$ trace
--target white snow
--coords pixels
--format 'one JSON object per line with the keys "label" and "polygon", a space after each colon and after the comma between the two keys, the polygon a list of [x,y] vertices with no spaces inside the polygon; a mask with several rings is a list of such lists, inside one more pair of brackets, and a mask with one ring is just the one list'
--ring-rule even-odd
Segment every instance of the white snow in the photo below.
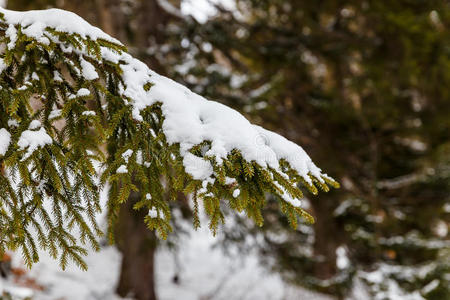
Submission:
{"label": "white snow", "polygon": [[293,198],[290,195],[285,189],[285,188],[276,182],[275,181],[275,185],[284,193],[280,195],[284,201],[285,201],[298,208],[301,207],[302,203],[301,200]]}
{"label": "white snow", "polygon": [[149,210],[148,215],[152,218],[157,218],[158,214],[158,212],[156,208],[154,207],[153,207]]}
{"label": "white snow", "polygon": [[345,269],[349,267],[350,265],[350,261],[347,255],[347,251],[344,246],[340,245],[336,250],[336,266],[340,269]]}
{"label": "white snow", "polygon": [[122,165],[117,169],[116,173],[121,174],[123,174],[128,173],[128,169],[127,169],[126,165]]}
{"label": "white snow", "polygon": [[24,159],[28,158],[35,150],[48,144],[52,144],[52,139],[47,133],[44,128],[40,128],[38,131],[28,130],[23,131],[21,135],[17,144],[21,150],[28,148],[27,152]]}
{"label": "white snow", "polygon": [[[162,108],[165,118],[163,129],[169,144],[179,143],[186,171],[196,179],[202,180],[213,175],[212,168],[209,162],[201,158],[197,158],[188,152],[191,147],[206,140],[211,141],[211,149],[205,154],[215,158],[219,165],[232,149],[239,149],[246,161],[255,161],[263,167],[269,167],[279,170],[278,159],[285,159],[303,178],[307,183],[312,183],[308,173],[313,175],[323,182],[321,170],[317,168],[302,148],[279,135],[252,124],[238,112],[226,106],[216,102],[207,100],[179,84],[148,69],[146,65],[124,53],[119,60],[127,62],[121,65],[123,72],[123,77],[126,87],[123,94],[131,99],[133,107],[133,117],[137,120],[143,120],[139,111],[157,102],[162,102]],[[143,87],[148,82],[154,84],[147,93]],[[265,143],[260,143],[262,136]]]}
{"label": "white snow", "polygon": [[17,127],[19,126],[19,122],[18,121],[14,119],[10,119],[9,121],[8,119],[8,126],[11,127]]}
{"label": "white snow", "polygon": [[229,10],[236,10],[236,4],[234,0],[185,0],[181,2],[181,9],[182,13],[188,15],[192,15],[198,22],[203,23],[207,21],[211,17],[213,16],[218,12],[214,5],[220,5],[224,7]]}
{"label": "white snow", "polygon": [[233,192],[233,197],[236,198],[240,195],[240,189],[235,189]]}
{"label": "white snow", "polygon": [[81,59],[80,65],[81,63],[83,77],[87,80],[94,80],[99,78],[99,76],[95,69],[95,67],[89,62],[84,59]]}
{"label": "white snow", "polygon": [[347,199],[339,204],[339,206],[334,210],[333,215],[336,216],[340,216],[347,212],[348,209],[350,208],[354,205],[356,205],[360,204],[360,200],[358,199]]}
{"label": "white snow", "polygon": [[87,110],[89,111],[85,111],[81,114],[84,116],[94,116],[96,115],[95,111],[93,111]]}
{"label": "white snow", "polygon": [[63,80],[61,76],[58,71],[56,71],[55,69],[54,74],[53,80],[57,82],[62,82]]}
{"label": "white snow", "polygon": [[0,131],[0,155],[4,156],[9,147],[11,139],[11,135],[5,128],[1,128]]}
{"label": "white snow", "polygon": [[10,283],[6,284],[3,284],[0,280],[0,295],[4,295],[4,293],[8,293],[14,300],[23,299],[31,299],[34,293],[31,289],[23,287],[16,286]]}
{"label": "white snow", "polygon": [[127,150],[123,153],[122,152],[122,157],[125,161],[127,164],[129,159],[133,153],[133,150],[129,149]]}
{"label": "white snow", "polygon": [[[165,119],[163,129],[169,143],[172,144],[179,143],[186,170],[196,179],[204,179],[213,175],[211,164],[202,158],[197,159],[187,151],[193,146],[207,140],[212,142],[212,147],[206,154],[211,157],[215,157],[218,164],[234,149],[240,150],[244,158],[248,161],[256,161],[260,166],[279,169],[278,160],[285,159],[303,177],[306,182],[311,183],[309,172],[323,182],[321,170],[317,168],[302,148],[277,134],[252,124],[238,112],[222,104],[208,100],[192,92],[185,87],[152,71],[143,63],[133,58],[127,53],[117,54],[110,51],[105,58],[124,62],[121,66],[125,86],[123,95],[129,98],[133,107],[133,117],[138,121],[142,120],[140,111],[157,102],[161,102]],[[144,91],[144,85],[149,82],[153,84],[149,91]],[[262,135],[264,138],[265,144],[257,144]]]}
{"label": "white snow", "polygon": [[103,39],[114,43],[121,44],[119,41],[111,37],[98,28],[91,25],[82,18],[71,12],[59,9],[37,10],[18,12],[0,8],[0,12],[4,14],[4,17],[7,23],[18,25],[19,24],[24,28],[29,27],[28,31],[24,33],[39,40],[44,37],[44,29],[47,27],[51,27],[60,32],[73,33],[77,33],[84,38],[90,38],[94,40],[99,39]]}
{"label": "white snow", "polygon": [[34,130],[37,129],[41,127],[41,122],[38,120],[34,120],[30,123],[29,128],[30,130]]}
{"label": "white snow", "polygon": [[138,150],[136,153],[136,163],[140,165],[143,165],[143,154],[141,150]]}
{"label": "white snow", "polygon": [[39,77],[36,72],[33,72],[31,78],[34,80],[39,81]]}
{"label": "white snow", "polygon": [[49,115],[49,119],[52,120],[50,119],[59,118],[57,117],[61,116],[62,110],[58,109],[55,109],[51,111]]}
{"label": "white snow", "polygon": [[89,89],[85,88],[82,88],[78,90],[77,95],[79,97],[84,97],[90,95],[90,93]]}
{"label": "white snow", "polygon": [[[370,289],[376,293],[375,300],[393,299],[397,300],[425,300],[425,299],[418,290],[411,292],[405,290],[399,285],[397,281],[393,279],[393,275],[397,276],[406,281],[412,282],[416,278],[423,279],[436,268],[436,264],[434,261],[433,263],[417,266],[392,265],[384,263],[380,263],[376,269],[370,272],[365,272],[359,271],[358,277],[362,278],[369,283]],[[433,287],[436,283],[430,282],[429,284],[422,289],[422,293],[431,291]]]}
{"label": "white snow", "polygon": [[435,289],[439,286],[440,282],[438,279],[436,279],[432,281],[425,286],[423,287],[422,292],[423,294],[427,294],[434,290]]}
{"label": "white snow", "polygon": [[[15,45],[15,43],[17,40],[17,31],[14,25],[10,24],[8,28],[5,33],[7,37],[11,38],[10,39],[10,41],[7,45],[8,49],[12,49]],[[0,13],[2,11],[1,7],[0,9]]]}
{"label": "white snow", "polygon": [[225,184],[228,185],[232,185],[237,183],[236,179],[234,178],[226,177],[225,180]]}
{"label": "white snow", "polygon": [[[164,116],[163,131],[169,144],[179,144],[185,170],[196,180],[214,179],[215,176],[211,162],[201,157],[197,157],[189,152],[192,147],[206,141],[211,141],[211,148],[204,154],[214,159],[217,165],[221,165],[223,161],[232,150],[239,150],[245,160],[255,162],[264,168],[271,168],[286,176],[279,166],[279,160],[284,159],[308,184],[312,184],[310,174],[323,183],[327,175],[323,174],[301,147],[277,134],[252,124],[240,113],[220,103],[208,100],[194,93],[187,88],[151,70],[142,62],[123,52],[121,54],[101,46],[102,59],[117,63],[120,62],[121,74],[124,85],[120,91],[131,107],[133,117],[137,122],[142,121],[141,111],[159,101]],[[78,34],[93,39],[100,38],[118,43],[118,42],[73,13],[55,9],[39,11],[16,12],[0,8],[0,12],[4,13],[6,21],[12,24],[22,24],[25,33],[38,40],[45,37],[45,28],[49,26],[61,31]],[[79,73],[89,80],[97,79],[98,75],[94,66],[82,57],[87,54],[78,50],[74,52],[79,55],[82,69]],[[282,197],[297,208],[301,203],[299,199],[294,199],[286,191]],[[11,25],[6,33],[11,39],[10,44],[14,45],[15,28]],[[77,96],[89,96],[89,90],[83,88],[78,91]],[[153,84],[147,92],[144,87],[149,83]],[[55,73],[55,80],[60,80],[60,75]],[[126,168],[121,166],[118,171],[125,172]],[[68,97],[73,100],[75,94]]]}
{"label": "white snow", "polygon": [[44,31],[47,26],[45,23],[41,22],[29,22],[31,23],[24,26],[22,27],[25,28],[21,31],[26,35],[35,38],[37,41],[43,44],[48,45],[50,44],[50,40],[45,36],[43,34]]}
{"label": "white snow", "polygon": [[442,220],[438,220],[436,223],[436,224],[433,229],[434,233],[439,237],[441,238],[445,238],[448,235],[449,231],[449,227],[446,222]]}
{"label": "white snow", "polygon": [[[229,256],[225,255],[220,247],[214,247],[217,241],[210,233],[207,227],[194,231],[191,224],[183,224],[188,234],[180,237],[180,246],[176,252],[165,247],[161,247],[157,252],[155,260],[156,291],[159,300],[202,300],[206,299],[215,300],[227,300],[231,299],[250,300],[256,299],[261,300],[334,300],[331,297],[311,292],[284,282],[278,274],[270,272],[259,264],[257,253],[244,254],[239,252],[233,253]],[[70,263],[66,271],[61,272],[58,263],[51,258],[45,253],[40,253],[41,259],[29,272],[26,276],[37,281],[36,283],[44,287],[43,291],[22,287],[23,292],[33,293],[33,300],[52,300],[59,299],[82,300],[104,299],[117,300],[122,299],[114,294],[120,273],[121,254],[113,247],[105,247],[99,252],[90,251],[86,259],[89,269],[85,272]],[[0,278],[0,283],[8,283],[8,290],[16,288],[18,285]],[[14,267],[21,267],[19,253],[13,261]],[[177,274],[180,283],[174,283],[173,278]]]}
{"label": "white snow", "polygon": [[291,197],[286,193],[282,195],[283,200],[289,203],[293,206],[299,208],[300,208],[302,204],[301,200],[297,199],[295,199]]}
{"label": "white snow", "polygon": [[445,203],[443,207],[443,211],[447,213],[450,213],[450,203]]}
{"label": "white snow", "polygon": [[190,153],[186,153],[183,160],[183,163],[185,167],[186,172],[190,174],[194,179],[201,180],[208,178],[213,174],[213,168],[209,162],[205,160]]}

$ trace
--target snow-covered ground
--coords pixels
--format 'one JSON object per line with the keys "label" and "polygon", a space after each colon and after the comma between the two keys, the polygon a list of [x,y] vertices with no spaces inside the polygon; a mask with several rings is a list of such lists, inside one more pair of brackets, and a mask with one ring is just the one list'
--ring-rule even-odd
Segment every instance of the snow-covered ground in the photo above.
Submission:
{"label": "snow-covered ground", "polygon": [[[224,254],[219,247],[212,247],[217,242],[206,227],[181,238],[182,247],[176,252],[163,248],[156,255],[156,278],[157,294],[161,300],[223,300],[227,299],[258,300],[295,300],[299,299],[312,300],[326,300],[331,298],[316,294],[288,285],[282,281],[279,275],[270,273],[258,263],[256,255],[247,255],[236,257],[230,257]],[[114,247],[107,246],[99,252],[91,252],[86,259],[90,269],[84,273],[73,264],[65,271],[60,270],[57,262],[52,260],[49,256],[42,254],[40,262],[24,274],[20,274],[16,277],[12,276],[8,281],[0,280],[0,285],[5,291],[9,291],[20,299],[29,296],[37,300],[55,300],[59,299],[82,300],[106,299],[111,300],[120,299],[113,293],[118,279],[121,255]],[[20,255],[15,254],[12,261],[15,268],[23,268],[20,259]],[[173,279],[174,275],[178,275],[179,283],[174,283]]]}

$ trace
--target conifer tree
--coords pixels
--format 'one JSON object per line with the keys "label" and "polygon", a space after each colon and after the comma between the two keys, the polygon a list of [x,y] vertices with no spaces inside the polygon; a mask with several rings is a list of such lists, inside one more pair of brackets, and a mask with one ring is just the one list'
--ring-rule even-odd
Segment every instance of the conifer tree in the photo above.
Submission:
{"label": "conifer tree", "polygon": [[311,223],[313,219],[301,206],[302,193],[299,186],[315,194],[338,184],[318,168],[300,147],[278,135],[250,123],[239,113],[225,106],[198,96],[186,88],[152,71],[144,64],[128,54],[125,46],[74,14],[56,9],[41,11],[18,12],[0,9],[0,26],[2,50],[0,65],[1,123],[0,136],[1,174],[0,251],[20,249],[28,267],[39,260],[38,249],[47,250],[53,258],[58,258],[63,269],[71,260],[82,268],[87,267],[82,257],[86,252],[85,245],[98,249],[97,237],[102,233],[94,217],[100,210],[99,191],[109,185],[108,211],[109,239],[114,240],[112,230],[122,206],[132,192],[138,192],[140,199],[133,208],[149,212],[143,222],[161,238],[166,238],[171,231],[170,201],[176,201],[179,191],[192,197],[195,227],[200,226],[198,214],[201,204],[209,217],[209,226],[214,234],[224,219],[222,205],[244,213],[259,225],[263,224],[262,211],[266,203],[266,194],[273,194],[292,227],[296,227],[299,217]]}
{"label": "conifer tree", "polygon": [[[267,223],[264,231],[255,230],[263,258],[290,281],[343,298],[349,294],[354,286],[363,284],[370,295],[356,299],[449,299],[449,264],[450,176],[449,172],[450,106],[448,101],[450,81],[448,47],[449,6],[441,1],[414,2],[408,1],[322,1],[318,2],[263,0],[236,0],[236,11],[227,11],[218,6],[219,14],[200,26],[193,23],[185,32],[192,32],[191,45],[194,63],[187,62],[174,68],[173,77],[190,79],[184,83],[197,91],[214,98],[226,99],[230,105],[244,109],[252,118],[278,130],[315,153],[320,164],[339,176],[344,188],[311,202],[311,210],[319,217],[314,227],[300,226],[297,232],[289,231],[287,224],[274,208],[265,210]],[[244,229],[247,222],[238,220],[241,227],[227,230],[228,241],[240,240],[248,234]],[[324,141],[331,148],[322,148]]]}

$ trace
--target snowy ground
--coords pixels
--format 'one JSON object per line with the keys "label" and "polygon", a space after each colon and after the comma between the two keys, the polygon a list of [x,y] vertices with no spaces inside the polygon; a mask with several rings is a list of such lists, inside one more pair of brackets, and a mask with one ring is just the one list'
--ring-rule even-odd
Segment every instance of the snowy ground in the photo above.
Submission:
{"label": "snowy ground", "polygon": [[[299,299],[312,300],[326,300],[330,298],[308,292],[285,284],[277,274],[271,274],[258,264],[256,256],[251,255],[236,257],[228,257],[218,248],[212,248],[215,240],[207,229],[202,229],[183,238],[183,246],[177,253],[164,249],[158,252],[156,260],[157,292],[160,300],[173,300],[177,299],[190,300],[223,300],[227,299],[258,300],[295,300]],[[58,264],[46,255],[42,255],[41,260],[32,270],[20,275],[14,279],[0,281],[0,287],[22,299],[28,296],[38,300],[60,300],[64,299],[83,300],[106,299],[110,300],[119,299],[114,293],[115,286],[117,281],[121,257],[114,247],[107,247],[98,252],[89,253],[87,260],[90,269],[86,272],[81,271],[75,266],[71,266],[65,271],[60,270]],[[16,254],[13,258],[13,267],[21,268],[20,257]],[[176,273],[179,277],[179,284],[174,283],[173,278]]]}

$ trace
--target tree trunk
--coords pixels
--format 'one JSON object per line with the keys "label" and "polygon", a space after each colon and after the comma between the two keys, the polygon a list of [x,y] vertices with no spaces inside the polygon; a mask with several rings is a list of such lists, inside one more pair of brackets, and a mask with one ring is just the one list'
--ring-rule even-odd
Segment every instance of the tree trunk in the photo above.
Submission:
{"label": "tree trunk", "polygon": [[[334,202],[332,198],[327,198],[326,195],[322,195],[320,199],[312,201],[315,217],[316,215],[315,232],[314,254],[319,260],[315,266],[314,274],[316,277],[324,280],[329,279],[335,275],[337,270],[336,267],[336,248],[338,247],[339,229],[335,223],[335,226],[329,223],[333,221]],[[330,233],[330,228],[335,228],[334,232]]]}
{"label": "tree trunk", "polygon": [[120,277],[117,288],[117,292],[121,297],[131,296],[139,300],[156,300],[155,286],[154,281],[154,258],[157,242],[154,232],[149,230],[143,221],[145,214],[144,210],[138,211],[134,210],[133,206],[140,197],[138,193],[133,192],[127,202],[123,206],[120,211],[116,232],[117,245],[123,256]]}

